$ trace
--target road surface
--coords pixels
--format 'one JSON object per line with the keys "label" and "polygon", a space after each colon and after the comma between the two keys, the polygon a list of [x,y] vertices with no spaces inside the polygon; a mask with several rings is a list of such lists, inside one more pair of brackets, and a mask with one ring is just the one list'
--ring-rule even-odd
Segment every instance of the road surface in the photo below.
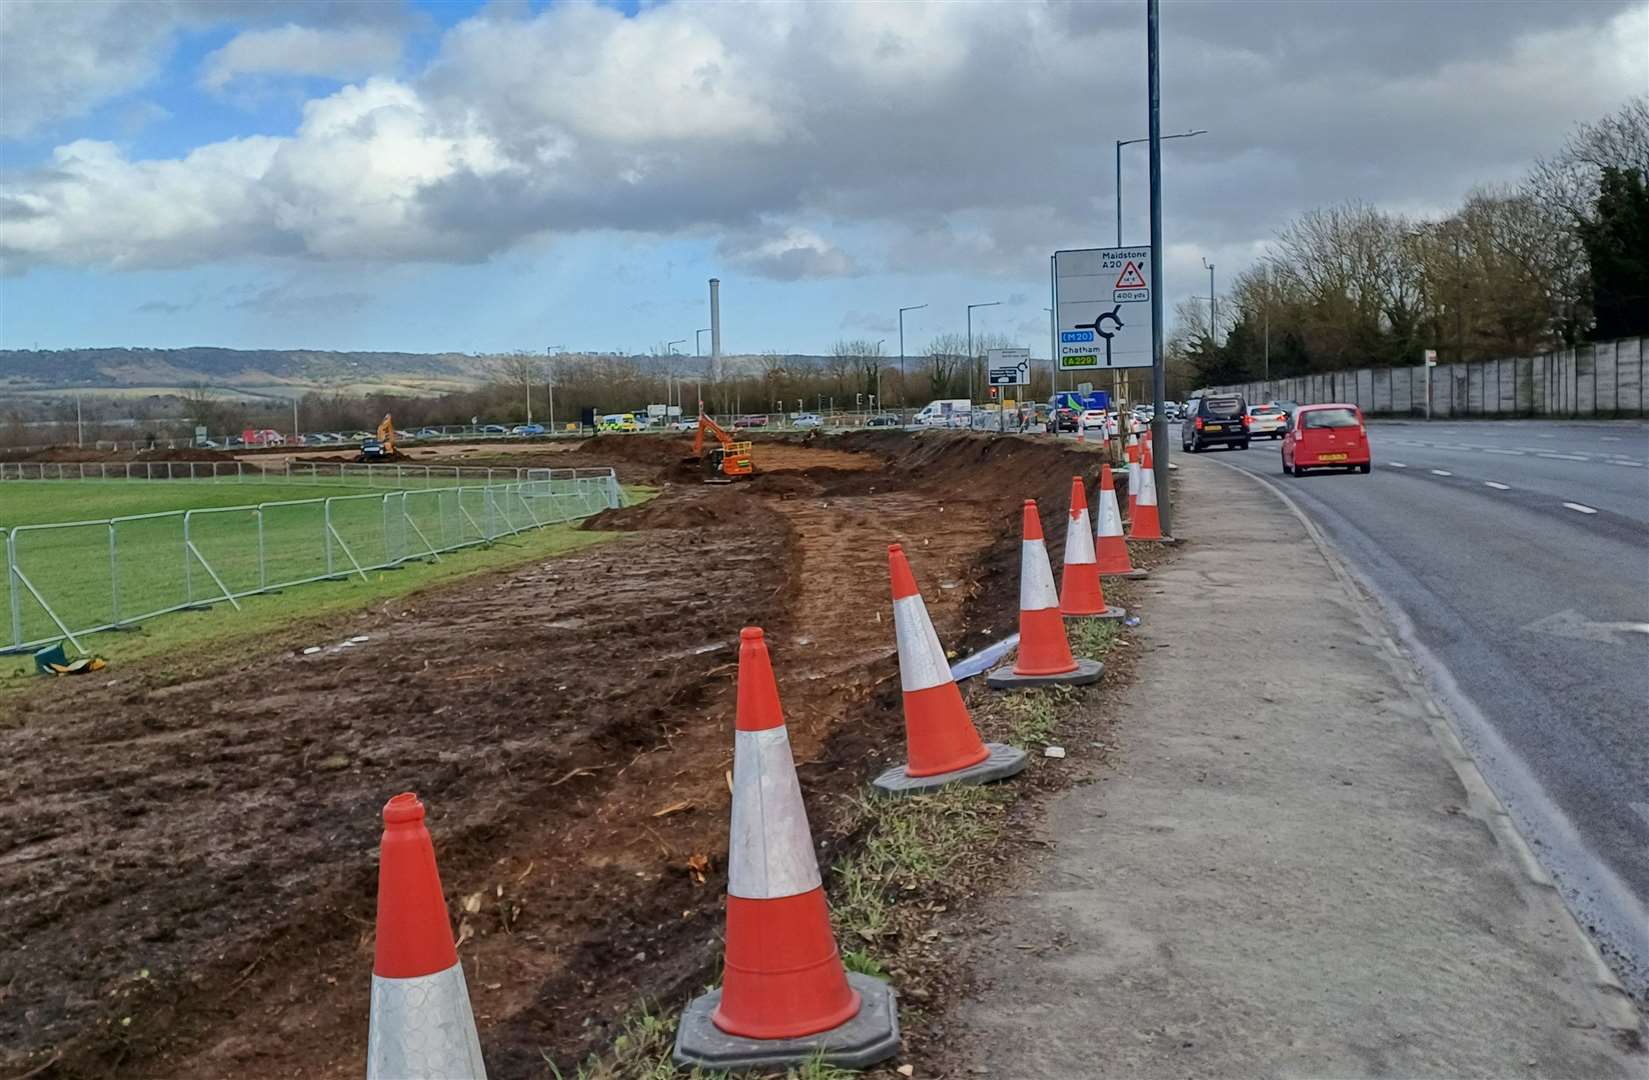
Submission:
{"label": "road surface", "polygon": [[[1461,737],[1579,918],[1640,1004],[1649,1000],[1649,424],[1514,422],[1371,423],[1372,474],[1316,473],[1297,479],[1282,475],[1278,443],[1257,439],[1247,451],[1210,450],[1203,455],[1277,484],[1327,535],[1385,608],[1460,731]],[[1242,483],[1235,513],[1281,513],[1283,509]]]}

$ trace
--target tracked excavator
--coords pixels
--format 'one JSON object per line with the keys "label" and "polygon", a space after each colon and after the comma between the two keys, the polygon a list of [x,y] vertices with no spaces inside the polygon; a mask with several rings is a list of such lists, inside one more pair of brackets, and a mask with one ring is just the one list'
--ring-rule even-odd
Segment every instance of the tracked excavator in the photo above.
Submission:
{"label": "tracked excavator", "polygon": [[375,437],[364,439],[360,452],[354,460],[358,463],[369,463],[394,459],[397,455],[395,444],[395,432],[391,415],[386,413],[377,430]]}
{"label": "tracked excavator", "polygon": [[[751,477],[754,473],[750,441],[735,441],[729,433],[703,412],[701,407],[693,447],[693,460],[699,461],[704,469],[706,483],[730,483],[735,480]],[[706,450],[705,443],[707,432],[719,445]]]}

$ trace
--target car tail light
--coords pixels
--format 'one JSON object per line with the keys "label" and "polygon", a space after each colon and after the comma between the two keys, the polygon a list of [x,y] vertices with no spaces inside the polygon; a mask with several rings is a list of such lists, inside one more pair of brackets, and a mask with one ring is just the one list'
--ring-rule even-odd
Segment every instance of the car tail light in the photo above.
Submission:
{"label": "car tail light", "polygon": [[1252,422],[1252,417],[1246,414],[1241,417],[1241,425],[1248,428]]}
{"label": "car tail light", "polygon": [[1198,430],[1202,430],[1204,426],[1204,419],[1199,415],[1194,422],[1194,429]]}

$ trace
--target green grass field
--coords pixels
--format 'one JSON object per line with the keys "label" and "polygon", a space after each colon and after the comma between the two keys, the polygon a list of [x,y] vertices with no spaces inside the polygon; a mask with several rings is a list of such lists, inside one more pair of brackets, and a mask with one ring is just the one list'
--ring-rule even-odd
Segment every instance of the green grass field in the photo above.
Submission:
{"label": "green grass field", "polygon": [[[280,594],[241,597],[242,613],[225,602],[206,610],[182,611],[136,622],[136,632],[100,633],[82,641],[91,650],[130,660],[225,634],[256,634],[297,618],[353,607],[467,573],[564,552],[607,537],[553,524],[502,537],[490,548],[467,547],[428,559],[428,549],[462,544],[570,512],[571,498],[514,499],[479,489],[432,488],[403,494],[341,486],[167,482],[33,481],[0,485],[0,528],[60,522],[87,522],[62,528],[25,529],[12,535],[16,564],[51,608],[50,612],[20,583],[14,583],[24,641],[61,636],[51,612],[75,631],[220,598],[225,588],[234,593],[291,582]],[[13,642],[10,609],[0,611],[0,642]],[[354,571],[412,556],[397,569]],[[163,515],[116,522],[112,529],[105,519],[149,514]],[[325,506],[316,500],[331,496],[330,531]]]}

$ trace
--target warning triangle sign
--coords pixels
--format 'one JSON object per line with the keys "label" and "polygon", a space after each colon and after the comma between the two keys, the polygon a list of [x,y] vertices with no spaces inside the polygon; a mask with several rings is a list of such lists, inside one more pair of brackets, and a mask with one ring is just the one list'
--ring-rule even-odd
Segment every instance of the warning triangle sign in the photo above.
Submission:
{"label": "warning triangle sign", "polygon": [[1128,260],[1125,265],[1114,287],[1119,289],[1124,288],[1147,288],[1147,283],[1138,266],[1133,260]]}

